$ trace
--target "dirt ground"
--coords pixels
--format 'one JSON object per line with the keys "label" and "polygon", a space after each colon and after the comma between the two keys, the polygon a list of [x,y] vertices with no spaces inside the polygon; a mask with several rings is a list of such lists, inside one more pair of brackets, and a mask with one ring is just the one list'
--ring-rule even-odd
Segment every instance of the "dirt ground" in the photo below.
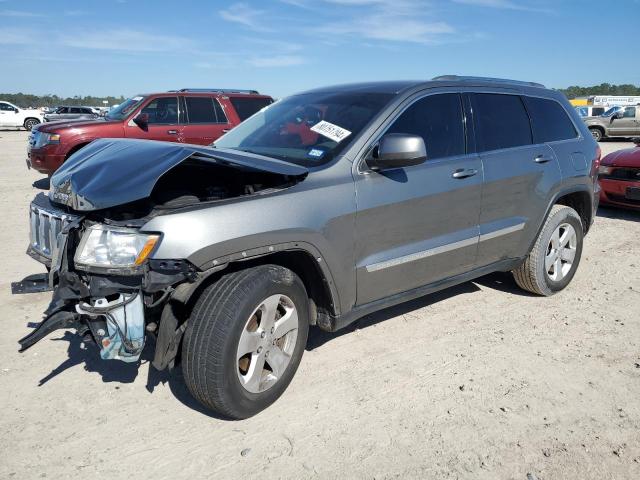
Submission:
{"label": "dirt ground", "polygon": [[[640,213],[602,208],[586,241],[581,265],[570,287],[552,298],[538,298],[519,291],[509,274],[496,274],[371,315],[344,332],[329,334],[313,331],[299,371],[283,397],[273,407],[246,421],[224,421],[204,412],[187,393],[180,373],[157,372],[149,365],[149,348],[140,366],[100,360],[96,348],[85,348],[72,333],[57,332],[25,353],[17,353],[17,339],[28,332],[27,322],[38,322],[51,294],[11,296],[10,282],[43,269],[26,255],[28,203],[47,180],[25,167],[26,132],[0,131],[0,243],[3,247],[0,275],[0,408],[0,479],[65,478],[344,478],[583,479],[628,479],[640,477]],[[622,142],[602,143],[605,153],[632,145]]]}

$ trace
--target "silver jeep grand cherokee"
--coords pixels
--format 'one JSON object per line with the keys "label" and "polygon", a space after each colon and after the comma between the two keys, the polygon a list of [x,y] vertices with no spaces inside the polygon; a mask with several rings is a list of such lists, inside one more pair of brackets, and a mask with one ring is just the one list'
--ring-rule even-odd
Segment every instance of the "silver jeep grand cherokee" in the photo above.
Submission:
{"label": "silver jeep grand cherokee", "polygon": [[48,267],[49,272],[13,285],[16,293],[53,288],[53,298],[41,324],[19,342],[23,351],[57,328],[74,328],[88,341],[97,343],[102,358],[137,362],[147,338],[155,336],[154,368],[171,368],[180,360],[188,389],[203,405],[231,418],[246,418],[269,406],[285,391],[301,360],[310,325],[333,332],[374,311],[496,271],[513,271],[517,285],[535,294],[550,295],[566,287],[578,268],[585,234],[591,225],[597,204],[596,180],[600,151],[584,124],[561,94],[534,83],[446,75],[427,82],[384,82],[322,88],[283,99],[256,114],[209,147],[136,140],[97,140],[70,158],[53,176],[49,195],[38,194],[30,207],[31,235],[28,253]]}

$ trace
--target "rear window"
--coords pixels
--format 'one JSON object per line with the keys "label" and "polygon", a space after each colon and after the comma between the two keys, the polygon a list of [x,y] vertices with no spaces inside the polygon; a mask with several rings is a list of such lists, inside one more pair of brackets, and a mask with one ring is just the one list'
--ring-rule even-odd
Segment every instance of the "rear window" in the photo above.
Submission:
{"label": "rear window", "polygon": [[563,107],[557,102],[552,100],[525,96],[523,97],[531,120],[534,143],[542,143],[577,138],[577,132],[574,126]]}
{"label": "rear window", "polygon": [[245,120],[273,102],[270,98],[231,97],[230,100],[241,121]]}
{"label": "rear window", "polygon": [[531,127],[527,113],[519,96],[506,94],[490,94],[478,93],[473,95],[474,109],[474,115],[481,151],[488,151],[532,144]]}

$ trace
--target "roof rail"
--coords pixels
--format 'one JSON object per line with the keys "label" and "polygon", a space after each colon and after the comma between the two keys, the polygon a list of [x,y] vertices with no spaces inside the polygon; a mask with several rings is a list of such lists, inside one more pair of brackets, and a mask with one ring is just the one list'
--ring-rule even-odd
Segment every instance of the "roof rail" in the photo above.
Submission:
{"label": "roof rail", "polygon": [[208,88],[185,88],[177,90],[169,90],[172,92],[185,92],[208,93],[230,93],[253,94],[259,94],[258,90],[240,89],[230,89]]}
{"label": "roof rail", "polygon": [[514,80],[498,78],[485,77],[469,76],[447,75],[433,77],[431,81],[479,81],[495,83],[499,83],[512,84],[535,87],[542,88],[546,88],[543,84],[532,82]]}

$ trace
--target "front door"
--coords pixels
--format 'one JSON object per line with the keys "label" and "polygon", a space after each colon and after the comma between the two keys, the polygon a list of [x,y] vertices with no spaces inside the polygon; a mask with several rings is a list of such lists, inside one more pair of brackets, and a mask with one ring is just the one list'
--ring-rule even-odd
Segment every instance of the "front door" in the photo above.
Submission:
{"label": "front door", "polygon": [[13,106],[7,103],[0,102],[0,126],[16,126],[16,119],[17,115]]}
{"label": "front door", "polygon": [[179,142],[184,142],[183,133],[183,126],[179,120],[178,96],[162,96],[153,98],[139,111],[137,115],[144,115],[148,118],[146,124],[139,125],[134,122],[132,117],[125,126],[125,137],[130,138]]}
{"label": "front door", "polygon": [[622,113],[622,118],[616,118],[612,117],[610,128],[611,135],[618,136],[636,135],[640,133],[640,124],[637,120],[637,112],[640,108],[633,106],[631,107],[625,107]]}
{"label": "front door", "polygon": [[404,133],[422,136],[426,144],[427,160],[421,165],[380,172],[366,171],[357,173],[355,178],[357,206],[356,233],[357,304],[363,304],[450,277],[473,268],[476,257],[483,172],[480,159],[475,153],[468,154],[466,147],[466,127],[461,95],[457,93],[439,93],[422,97],[411,104],[390,126],[385,133]]}

